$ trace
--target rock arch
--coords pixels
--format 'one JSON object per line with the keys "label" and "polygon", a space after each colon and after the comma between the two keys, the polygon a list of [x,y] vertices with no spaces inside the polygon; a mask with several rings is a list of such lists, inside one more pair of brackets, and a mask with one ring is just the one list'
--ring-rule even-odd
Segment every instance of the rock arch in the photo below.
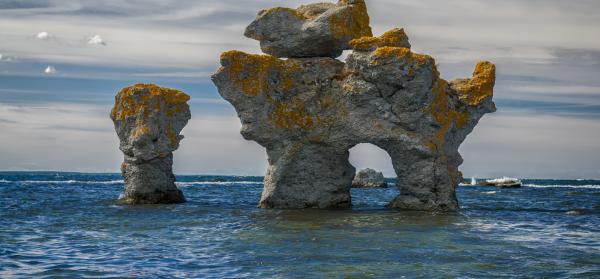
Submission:
{"label": "rock arch", "polygon": [[[457,149],[484,114],[496,110],[492,98],[495,79],[495,66],[489,62],[479,62],[471,78],[449,82],[441,78],[434,59],[430,56],[412,52],[404,30],[395,28],[378,37],[372,37],[365,2],[361,0],[341,0],[336,4],[310,4],[297,9],[277,8],[260,11],[256,20],[247,29],[245,35],[260,41],[262,50],[276,56],[249,54],[239,51],[228,51],[221,55],[221,68],[211,77],[221,96],[234,106],[242,123],[241,135],[266,147],[269,165],[259,206],[265,208],[344,208],[352,205],[349,190],[355,170],[348,160],[350,148],[358,143],[369,142],[387,151],[392,160],[401,194],[390,203],[390,207],[414,210],[451,211],[458,209],[454,188],[462,178],[458,168],[462,161]],[[343,49],[353,49],[344,62],[335,59]]]}

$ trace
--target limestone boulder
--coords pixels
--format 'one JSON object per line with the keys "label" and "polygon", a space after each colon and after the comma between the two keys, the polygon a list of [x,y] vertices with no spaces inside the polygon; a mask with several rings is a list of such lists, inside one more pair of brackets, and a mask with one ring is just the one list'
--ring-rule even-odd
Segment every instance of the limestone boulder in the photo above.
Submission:
{"label": "limestone boulder", "polygon": [[244,36],[260,41],[262,52],[278,57],[300,58],[305,57],[337,57],[341,55],[343,50],[349,49],[349,41],[365,36],[372,36],[365,0],[340,0],[337,4],[329,3],[321,3],[304,5],[296,9],[278,7],[260,11],[256,19],[245,30]]}

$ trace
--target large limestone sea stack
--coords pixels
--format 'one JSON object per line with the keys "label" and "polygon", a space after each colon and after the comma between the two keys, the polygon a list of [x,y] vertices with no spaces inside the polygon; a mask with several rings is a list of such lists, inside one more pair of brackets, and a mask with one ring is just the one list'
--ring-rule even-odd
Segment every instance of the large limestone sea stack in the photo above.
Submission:
{"label": "large limestone sea stack", "polygon": [[187,101],[191,98],[184,93],[173,89],[163,88],[150,84],[139,84],[122,89],[115,98],[115,104],[110,114],[120,141],[120,148],[125,156],[121,169],[125,184],[125,191],[120,200],[125,203],[135,204],[179,203],[185,202],[184,194],[175,186],[175,177],[172,171],[173,156],[172,152],[178,148],[180,140],[184,137],[179,134],[191,117]]}
{"label": "large limestone sea stack", "polygon": [[[414,210],[450,211],[459,209],[454,189],[462,177],[457,167],[463,162],[457,148],[484,114],[495,111],[492,95],[495,78],[495,66],[489,62],[480,62],[476,66],[472,77],[449,82],[441,78],[434,59],[430,56],[413,52],[403,29],[395,28],[378,37],[372,37],[366,5],[363,0],[341,0],[336,4],[314,4],[302,6],[297,9],[277,8],[260,11],[257,19],[249,25],[244,35],[260,41],[262,50],[271,55],[248,54],[240,51],[228,51],[221,55],[221,67],[212,78],[222,96],[234,106],[242,122],[241,134],[247,139],[256,141],[267,149],[269,165],[259,206],[265,208],[343,208],[351,206],[350,189],[355,170],[348,161],[349,149],[360,143],[372,143],[387,151],[391,157],[401,194],[389,203],[390,207]],[[335,59],[344,49],[352,49],[345,63]]]}

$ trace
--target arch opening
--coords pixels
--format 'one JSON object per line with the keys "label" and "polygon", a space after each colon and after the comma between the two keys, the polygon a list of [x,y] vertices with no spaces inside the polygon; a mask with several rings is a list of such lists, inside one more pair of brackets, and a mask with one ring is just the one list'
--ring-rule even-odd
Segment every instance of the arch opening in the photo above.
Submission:
{"label": "arch opening", "polygon": [[368,168],[373,169],[378,172],[382,172],[384,176],[388,186],[387,188],[375,188],[371,189],[365,188],[352,188],[351,193],[353,208],[357,209],[374,208],[379,208],[384,207],[400,193],[395,184],[397,176],[393,166],[391,157],[387,151],[374,144],[368,143],[360,143],[349,149],[349,161],[351,165],[355,167],[357,174],[360,170]]}

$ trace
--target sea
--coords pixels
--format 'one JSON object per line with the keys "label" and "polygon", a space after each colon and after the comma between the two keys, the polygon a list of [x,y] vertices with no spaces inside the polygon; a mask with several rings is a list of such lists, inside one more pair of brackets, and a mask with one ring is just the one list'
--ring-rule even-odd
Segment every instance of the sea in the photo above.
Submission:
{"label": "sea", "polygon": [[115,202],[124,188],[121,175],[55,172],[0,172],[0,278],[600,278],[600,180],[567,180],[523,179],[523,188],[503,189],[486,186],[459,186],[456,192],[462,209],[455,213],[411,212],[389,209],[384,206],[399,193],[392,178],[387,181],[393,186],[386,189],[352,189],[352,210],[281,210],[256,208],[262,189],[262,177],[189,175],[176,178],[188,201],[184,204],[129,206]]}

